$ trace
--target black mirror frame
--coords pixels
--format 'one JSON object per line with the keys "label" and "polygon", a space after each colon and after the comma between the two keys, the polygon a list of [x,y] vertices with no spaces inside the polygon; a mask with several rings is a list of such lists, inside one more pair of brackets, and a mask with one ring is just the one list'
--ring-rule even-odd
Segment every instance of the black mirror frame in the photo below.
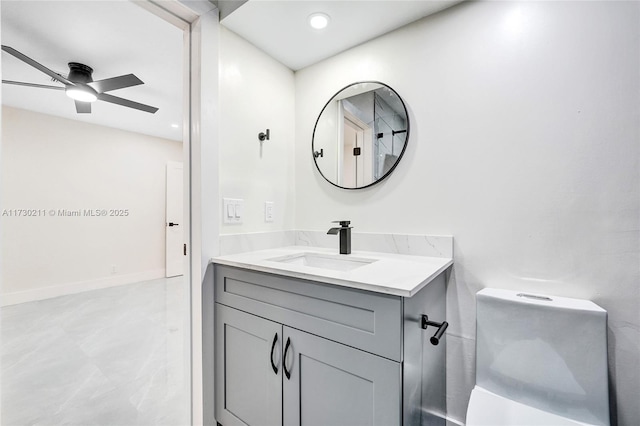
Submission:
{"label": "black mirror frame", "polygon": [[[410,131],[410,123],[408,111],[405,102],[395,90],[385,83],[370,80],[372,81],[363,81],[355,82],[345,86],[334,94],[324,106],[320,112],[314,126],[312,137],[312,147],[311,152],[316,168],[322,177],[333,186],[347,190],[356,190],[368,188],[383,181],[385,179],[392,173],[400,162],[406,150],[409,141]],[[405,142],[402,150],[397,160],[394,164],[382,177],[367,185],[359,187],[349,188],[338,185],[327,178],[322,172],[317,162],[317,157],[315,154],[315,134],[318,123],[324,111],[336,96],[346,89],[355,85],[367,83],[378,84],[387,88],[397,96],[403,107],[407,121]]]}

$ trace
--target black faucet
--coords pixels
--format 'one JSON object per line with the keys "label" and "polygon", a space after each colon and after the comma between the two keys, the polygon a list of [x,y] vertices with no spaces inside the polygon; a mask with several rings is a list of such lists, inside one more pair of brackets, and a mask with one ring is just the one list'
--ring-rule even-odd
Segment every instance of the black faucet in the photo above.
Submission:
{"label": "black faucet", "polygon": [[351,232],[350,221],[334,221],[331,223],[339,223],[341,227],[335,227],[328,230],[327,234],[332,234],[334,235],[340,233],[339,237],[340,241],[339,243],[340,247],[340,254],[351,254]]}

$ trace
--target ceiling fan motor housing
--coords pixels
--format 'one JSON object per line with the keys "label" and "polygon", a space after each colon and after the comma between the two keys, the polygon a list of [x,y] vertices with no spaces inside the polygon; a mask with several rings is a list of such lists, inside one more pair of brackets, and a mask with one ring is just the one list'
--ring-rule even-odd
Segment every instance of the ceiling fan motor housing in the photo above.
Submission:
{"label": "ceiling fan motor housing", "polygon": [[68,77],[69,80],[75,83],[81,83],[85,84],[93,81],[92,76],[93,69],[86,65],[79,63],[73,62],[69,62],[68,65],[70,70]]}

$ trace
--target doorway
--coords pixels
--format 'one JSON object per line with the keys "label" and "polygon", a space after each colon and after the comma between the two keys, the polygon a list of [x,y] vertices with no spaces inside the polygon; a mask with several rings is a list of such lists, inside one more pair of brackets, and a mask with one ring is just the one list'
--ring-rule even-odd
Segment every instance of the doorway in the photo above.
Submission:
{"label": "doorway", "polygon": [[349,188],[354,188],[372,183],[373,173],[372,160],[373,156],[372,133],[371,126],[360,119],[346,109],[342,109],[343,120],[342,155],[342,165],[340,185]]}
{"label": "doorway", "polygon": [[[164,279],[165,197],[165,165],[168,160],[183,160],[183,111],[174,120],[162,115],[167,109],[160,107],[160,115],[144,116],[110,105],[92,107],[91,116],[78,120],[72,101],[59,92],[27,88],[13,102],[10,92],[21,87],[3,88],[2,181],[3,211],[35,210],[41,215],[3,217],[2,345],[6,361],[2,365],[2,424],[67,423],[154,424],[190,424],[190,381],[189,276]],[[53,2],[2,2],[2,43],[21,49],[59,73],[65,73],[66,62],[82,60],[93,66],[95,79],[135,73],[146,83],[141,87],[123,89],[118,95],[158,106],[165,91],[178,90],[178,105],[183,105],[183,32],[129,2]],[[136,32],[124,36],[137,41],[149,31],[163,52],[156,59],[147,46],[144,53],[131,53],[133,43],[119,49],[109,45],[100,47],[100,38],[117,45],[116,33],[100,34],[101,24],[116,28],[121,36],[129,28]],[[3,56],[3,79],[16,69],[13,79],[49,85],[56,84],[13,58]],[[178,67],[178,78],[158,82],[134,64],[138,57],[158,68]],[[172,59],[167,42],[158,41],[158,31],[163,27],[171,27],[180,51]],[[63,42],[68,27],[83,35],[91,49]],[[54,13],[63,12],[65,7],[74,7],[64,13],[75,21],[69,23]],[[77,18],[86,9],[101,20]],[[24,40],[14,37],[12,29],[18,29]],[[145,119],[156,119],[145,131]],[[47,33],[47,22],[53,26],[53,34]],[[124,52],[124,65],[116,63]],[[116,116],[117,125],[106,121]],[[135,23],[126,24],[131,14]],[[21,204],[38,207],[24,209]],[[109,10],[95,10],[105,5]],[[71,110],[71,116],[60,113]]]}

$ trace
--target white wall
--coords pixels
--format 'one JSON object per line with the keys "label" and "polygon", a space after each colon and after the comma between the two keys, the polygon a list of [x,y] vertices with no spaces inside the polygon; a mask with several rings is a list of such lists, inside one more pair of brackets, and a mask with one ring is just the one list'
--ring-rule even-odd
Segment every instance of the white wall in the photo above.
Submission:
{"label": "white wall", "polygon": [[[385,232],[454,235],[454,270],[448,286],[448,416],[464,421],[467,400],[474,382],[475,292],[489,285],[593,300],[609,311],[609,360],[614,424],[633,425],[640,419],[640,383],[639,212],[640,208],[639,141],[639,66],[640,4],[636,2],[473,2],[460,5],[389,34],[296,73],[296,229],[328,230],[330,220],[349,219],[358,232]],[[313,126],[322,107],[337,90],[351,82],[371,79],[387,83],[402,96],[410,112],[411,134],[406,154],[392,175],[381,184],[361,191],[340,190],[325,182],[315,168],[310,151]]]}
{"label": "white wall", "polygon": [[[220,41],[220,185],[221,197],[244,199],[244,219],[243,224],[221,226],[221,234],[274,231],[292,229],[294,221],[294,116],[295,97],[293,72],[232,32],[221,26]],[[265,223],[264,218],[264,201],[273,201],[275,205],[274,223]],[[259,143],[258,134],[270,128],[270,140]]]}
{"label": "white wall", "polygon": [[[117,284],[122,284],[164,276],[165,254],[165,170],[167,161],[182,161],[182,143],[3,106],[1,187],[3,210],[20,209],[41,209],[43,217],[2,217],[2,289],[3,303],[14,303]],[[79,209],[127,209],[130,215],[124,217],[59,217],[58,209],[74,210]],[[116,273],[111,272],[115,264]]]}
{"label": "white wall", "polygon": [[339,122],[339,113],[338,102],[334,101],[326,105],[326,107],[322,112],[322,120],[317,122],[317,126],[313,131],[313,148],[316,153],[322,150],[322,157],[318,157],[316,160],[321,170],[323,175],[333,182],[339,182],[338,163],[339,153],[338,147],[342,148],[342,144],[338,144],[338,129],[342,127]]}

